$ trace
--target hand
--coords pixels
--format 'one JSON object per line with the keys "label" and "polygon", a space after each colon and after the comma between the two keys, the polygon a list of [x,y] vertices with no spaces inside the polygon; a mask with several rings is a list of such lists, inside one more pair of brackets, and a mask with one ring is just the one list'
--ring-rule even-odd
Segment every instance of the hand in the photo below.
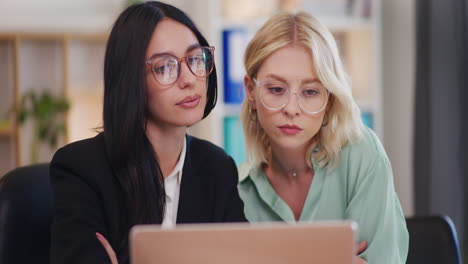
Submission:
{"label": "hand", "polygon": [[118,264],[118,261],[115,253],[111,246],[107,240],[104,236],[97,232],[96,231],[96,236],[99,241],[102,245],[106,251],[110,259],[112,264]]}
{"label": "hand", "polygon": [[[368,244],[367,241],[361,241],[357,246],[357,255],[361,254],[363,252],[367,249]],[[369,264],[366,261],[361,258],[357,256],[354,256],[353,260],[353,264]]]}

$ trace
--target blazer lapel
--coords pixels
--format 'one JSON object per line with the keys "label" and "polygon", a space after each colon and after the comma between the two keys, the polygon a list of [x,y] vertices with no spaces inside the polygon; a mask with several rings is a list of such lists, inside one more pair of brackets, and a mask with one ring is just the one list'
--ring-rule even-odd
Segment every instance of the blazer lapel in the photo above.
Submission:
{"label": "blazer lapel", "polygon": [[187,136],[187,150],[182,173],[177,218],[177,223],[198,223],[209,222],[212,217],[209,208],[211,208],[211,203],[209,197],[209,193],[207,193],[207,188],[210,184],[204,181],[206,178],[199,174],[204,172],[199,170],[200,164],[198,157],[201,155],[200,151],[193,147],[192,137]]}

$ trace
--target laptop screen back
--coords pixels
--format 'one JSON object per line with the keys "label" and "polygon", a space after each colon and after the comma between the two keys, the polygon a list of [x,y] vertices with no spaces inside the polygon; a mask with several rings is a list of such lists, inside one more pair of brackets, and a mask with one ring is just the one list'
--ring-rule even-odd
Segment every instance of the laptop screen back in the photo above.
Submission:
{"label": "laptop screen back", "polygon": [[335,264],[351,264],[355,246],[355,240],[356,224],[352,222],[313,222],[315,223],[297,224],[293,225],[284,223],[260,224],[202,224],[178,225],[176,229],[162,229],[157,225],[137,226],[132,229],[130,237],[131,264],[254,264],[302,264],[322,263]]}

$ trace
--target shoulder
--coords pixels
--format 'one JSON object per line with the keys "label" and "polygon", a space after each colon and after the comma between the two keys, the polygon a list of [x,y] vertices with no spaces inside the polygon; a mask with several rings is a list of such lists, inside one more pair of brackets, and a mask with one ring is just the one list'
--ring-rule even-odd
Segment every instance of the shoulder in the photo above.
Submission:
{"label": "shoulder", "polygon": [[52,164],[59,162],[74,163],[78,163],[91,162],[100,159],[105,158],[105,146],[103,134],[101,133],[94,137],[74,142],[67,145],[59,149],[54,155],[52,160]]}
{"label": "shoulder", "polygon": [[384,160],[388,159],[384,148],[377,135],[369,128],[365,127],[363,130],[362,136],[354,141],[347,144],[343,147],[341,152],[340,159],[349,159],[351,158],[355,160],[366,161]]}
{"label": "shoulder", "polygon": [[[215,179],[221,180],[238,181],[238,175],[236,166],[234,160],[221,148],[210,142],[191,136],[187,136],[187,149],[185,161],[189,163],[191,170],[195,171],[199,174],[204,175],[209,178],[216,175]],[[224,177],[217,177],[222,176]]]}
{"label": "shoulder", "polygon": [[104,139],[102,132],[94,137],[81,140],[68,144],[58,150],[55,155],[74,155],[84,153],[89,154],[89,152],[94,152],[104,150],[105,146]]}
{"label": "shoulder", "polygon": [[338,178],[346,179],[345,180],[348,184],[353,183],[357,183],[365,180],[369,177],[375,178],[380,178],[383,180],[392,174],[391,169],[391,165],[383,146],[375,133],[369,128],[365,127],[361,137],[343,146],[339,155],[338,162],[335,167],[329,168],[328,172],[331,174],[336,174]]}
{"label": "shoulder", "polygon": [[190,155],[193,160],[200,162],[210,162],[210,164],[215,165],[217,164],[214,162],[228,162],[233,160],[223,149],[216,145],[208,141],[191,136],[187,134],[187,151]]}
{"label": "shoulder", "polygon": [[54,180],[66,175],[71,176],[73,175],[80,178],[88,183],[95,182],[98,178],[103,180],[108,178],[112,174],[110,166],[108,162],[105,147],[104,138],[102,134],[95,136],[95,137],[71,143],[61,148],[55,153],[50,165],[50,171],[51,179]]}
{"label": "shoulder", "polygon": [[393,176],[390,162],[382,144],[376,134],[370,128],[365,128],[362,137],[354,142],[350,143],[343,148],[340,154],[338,165],[335,171],[335,175],[342,175],[337,178],[341,178],[348,187],[348,194],[355,194],[358,190],[357,188],[363,184],[371,184],[383,188],[392,182]]}

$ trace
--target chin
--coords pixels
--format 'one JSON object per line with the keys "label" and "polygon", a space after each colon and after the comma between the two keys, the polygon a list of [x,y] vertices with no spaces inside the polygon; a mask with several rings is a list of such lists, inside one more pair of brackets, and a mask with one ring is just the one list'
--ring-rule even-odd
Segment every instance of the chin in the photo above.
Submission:
{"label": "chin", "polygon": [[297,138],[278,138],[274,140],[274,144],[275,144],[281,148],[283,149],[294,150],[301,149],[308,146],[310,142],[310,140],[305,140]]}
{"label": "chin", "polygon": [[195,111],[192,113],[186,113],[179,116],[180,124],[180,125],[189,127],[196,124],[197,123],[202,119],[204,111],[199,111],[195,112]]}

